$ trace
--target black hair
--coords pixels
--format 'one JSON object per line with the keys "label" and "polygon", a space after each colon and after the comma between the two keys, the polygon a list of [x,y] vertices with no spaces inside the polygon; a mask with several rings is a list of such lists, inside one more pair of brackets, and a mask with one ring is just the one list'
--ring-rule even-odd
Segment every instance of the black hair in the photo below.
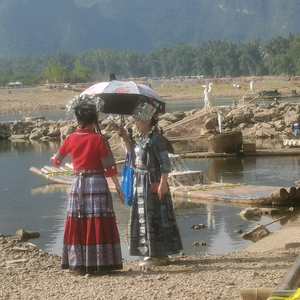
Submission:
{"label": "black hair", "polygon": [[114,73],[110,73],[109,76],[109,81],[116,80],[117,80],[115,74]]}
{"label": "black hair", "polygon": [[86,101],[85,101],[75,106],[74,111],[75,109],[75,114],[77,121],[82,123],[82,128],[84,128],[87,126],[85,125],[94,124],[92,123],[98,124],[98,115],[97,110],[95,105]]}
{"label": "black hair", "polygon": [[155,126],[156,128],[158,124],[158,114],[155,112],[151,119],[150,123],[151,127]]}

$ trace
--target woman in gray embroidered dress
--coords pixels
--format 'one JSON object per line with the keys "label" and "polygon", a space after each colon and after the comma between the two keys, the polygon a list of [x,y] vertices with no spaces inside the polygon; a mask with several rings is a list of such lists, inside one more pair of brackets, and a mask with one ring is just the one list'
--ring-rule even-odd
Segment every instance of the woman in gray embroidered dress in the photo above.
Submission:
{"label": "woman in gray embroidered dress", "polygon": [[131,141],[128,136],[126,130],[121,125],[119,128],[119,134],[122,138],[125,144],[128,153],[132,152],[132,160],[135,171],[133,180],[134,194],[133,204],[131,209],[129,243],[129,254],[135,256],[142,256],[143,260],[140,261],[140,266],[157,265],[166,264],[169,260],[168,255],[177,254],[182,248],[182,244],[178,227],[175,218],[172,201],[167,181],[170,170],[170,163],[167,150],[166,140],[158,131],[157,126],[157,116],[155,113],[156,109],[148,103],[140,103],[133,112],[136,127],[140,134],[136,142]]}

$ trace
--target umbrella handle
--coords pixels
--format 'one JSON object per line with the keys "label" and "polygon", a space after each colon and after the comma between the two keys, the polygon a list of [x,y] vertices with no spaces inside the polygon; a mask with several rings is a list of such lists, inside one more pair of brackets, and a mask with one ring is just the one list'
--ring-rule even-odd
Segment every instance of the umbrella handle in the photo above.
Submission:
{"label": "umbrella handle", "polygon": [[120,115],[120,125],[124,126],[125,124],[125,122],[124,115]]}
{"label": "umbrella handle", "polygon": [[101,131],[98,121],[97,123],[96,121],[95,126],[97,130],[100,135],[102,134]]}

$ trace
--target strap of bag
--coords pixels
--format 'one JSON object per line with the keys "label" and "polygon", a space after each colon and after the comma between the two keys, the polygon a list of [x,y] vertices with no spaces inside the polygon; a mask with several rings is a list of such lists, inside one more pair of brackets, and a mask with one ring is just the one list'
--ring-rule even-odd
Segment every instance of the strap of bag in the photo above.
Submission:
{"label": "strap of bag", "polygon": [[130,168],[131,166],[132,152],[131,150],[130,153],[126,153],[125,164],[127,166]]}

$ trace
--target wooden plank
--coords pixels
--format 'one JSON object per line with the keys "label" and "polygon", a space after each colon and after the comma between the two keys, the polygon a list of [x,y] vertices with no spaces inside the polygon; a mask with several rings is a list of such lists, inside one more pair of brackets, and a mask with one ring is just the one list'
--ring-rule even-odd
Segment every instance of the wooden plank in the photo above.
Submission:
{"label": "wooden plank", "polygon": [[66,168],[70,170],[73,170],[73,165],[69,163],[66,163],[65,165],[65,169]]}
{"label": "wooden plank", "polygon": [[30,171],[40,176],[45,178],[45,174],[39,169],[36,168],[36,167],[32,167],[31,166]]}
{"label": "wooden plank", "polygon": [[58,168],[46,165],[45,167],[44,165],[44,169],[48,170],[46,171],[55,172],[60,172],[60,170]]}
{"label": "wooden plank", "polygon": [[51,173],[51,172],[47,170],[43,167],[42,169],[41,167],[41,171],[45,174]]}

